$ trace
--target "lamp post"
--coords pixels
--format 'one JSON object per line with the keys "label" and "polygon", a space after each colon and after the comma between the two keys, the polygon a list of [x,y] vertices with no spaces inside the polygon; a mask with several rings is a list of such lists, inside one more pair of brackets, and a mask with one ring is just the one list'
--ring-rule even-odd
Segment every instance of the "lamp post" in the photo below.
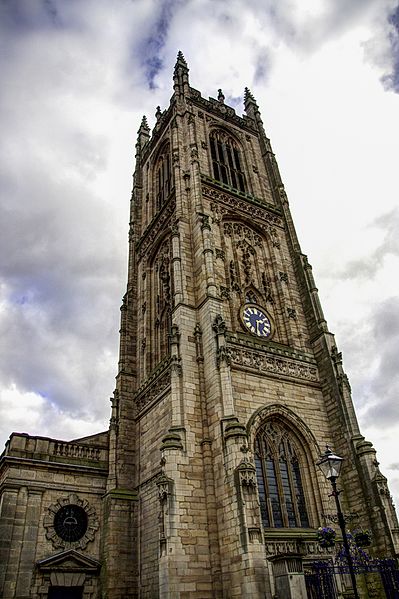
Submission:
{"label": "lamp post", "polygon": [[340,491],[337,490],[336,481],[340,474],[343,458],[335,455],[327,445],[325,452],[316,464],[330,482],[333,490],[331,496],[333,496],[336,504],[338,524],[339,524],[341,531],[350,575],[355,599],[360,599],[358,594],[355,574],[353,562],[346,533],[345,519],[341,509],[339,497]]}

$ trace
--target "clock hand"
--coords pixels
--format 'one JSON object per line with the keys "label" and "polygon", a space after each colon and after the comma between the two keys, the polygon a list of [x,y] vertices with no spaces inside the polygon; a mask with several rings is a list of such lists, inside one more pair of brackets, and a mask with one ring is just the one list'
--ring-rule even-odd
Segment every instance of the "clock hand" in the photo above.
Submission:
{"label": "clock hand", "polygon": [[256,321],[256,333],[259,334],[259,318],[257,318]]}

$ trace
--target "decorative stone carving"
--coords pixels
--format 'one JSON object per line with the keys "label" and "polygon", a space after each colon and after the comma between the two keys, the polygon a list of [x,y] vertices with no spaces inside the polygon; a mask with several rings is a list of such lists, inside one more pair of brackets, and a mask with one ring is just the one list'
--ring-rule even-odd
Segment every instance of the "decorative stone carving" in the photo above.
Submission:
{"label": "decorative stone carving", "polygon": [[313,365],[291,359],[281,356],[277,357],[269,354],[254,350],[234,347],[229,345],[231,365],[246,368],[260,372],[271,373],[308,381],[318,382],[318,377],[317,368]]}
{"label": "decorative stone carving", "polygon": [[223,229],[224,235],[232,237],[235,241],[238,247],[241,247],[244,242],[248,245],[253,246],[261,246],[262,240],[261,236],[254,231],[254,230],[239,222],[225,222]]}
{"label": "decorative stone carving", "polygon": [[215,200],[218,204],[211,204],[211,210],[215,211],[215,207],[219,204],[219,214],[223,215],[236,216],[238,211],[250,217],[258,222],[259,226],[269,232],[265,224],[271,224],[282,227],[283,223],[281,217],[270,210],[262,203],[255,200],[251,201],[248,198],[243,200],[231,193],[228,194],[210,187],[203,185],[202,190],[204,195],[209,198]]}
{"label": "decorative stone carving", "polygon": [[280,244],[278,234],[275,228],[274,227],[270,227],[269,229],[269,233],[271,238],[272,244],[276,249],[280,249]]}
{"label": "decorative stone carving", "polygon": [[[192,102],[195,105],[199,108],[203,108],[207,112],[215,114],[218,118],[222,118],[227,121],[241,128],[251,131],[256,130],[256,126],[252,119],[245,119],[237,115],[232,107],[227,106],[221,102],[212,98],[208,100],[202,97],[199,91],[192,88],[190,88],[190,94]],[[212,118],[206,114],[207,120]]]}
{"label": "decorative stone carving", "polygon": [[[99,527],[99,521],[95,509],[87,500],[79,498],[77,494],[72,493],[67,496],[60,497],[55,503],[50,505],[44,518],[43,524],[46,530],[46,538],[51,541],[55,549],[72,549],[76,548],[85,549],[89,542],[94,540],[95,534]],[[67,538],[62,538],[57,532],[56,518],[59,513],[69,507],[70,505],[73,511],[74,505],[85,514],[86,522],[85,531],[80,538],[73,540],[67,540]],[[72,511],[70,516],[65,516],[66,519],[70,519],[71,523],[75,517]]]}
{"label": "decorative stone carving", "polygon": [[285,272],[280,271],[279,273],[280,281],[288,284],[288,274]]}
{"label": "decorative stone carving", "polygon": [[171,327],[170,336],[170,340],[171,344],[176,344],[178,345],[180,340],[180,336],[179,327],[175,324],[174,323]]}
{"label": "decorative stone carving", "polygon": [[198,149],[197,144],[192,144],[190,147],[190,155],[192,162],[197,161],[198,159],[199,154],[198,153]]}
{"label": "decorative stone carving", "polygon": [[178,222],[179,224],[178,218],[171,223],[171,234],[173,237],[178,236],[179,236],[179,227]]}
{"label": "decorative stone carving", "polygon": [[274,300],[272,294],[271,280],[263,271],[262,276],[262,284],[263,288],[264,296],[267,302],[274,304]]}
{"label": "decorative stone carving", "polygon": [[156,241],[159,235],[163,234],[168,227],[170,227],[170,220],[175,208],[175,200],[171,198],[163,207],[160,213],[155,216],[153,220],[147,228],[137,245],[137,250],[139,258],[141,259],[149,254],[150,249]]}
{"label": "decorative stone carving", "polygon": [[216,259],[220,258],[223,262],[225,259],[225,254],[224,250],[215,248],[215,255]]}
{"label": "decorative stone carving", "polygon": [[209,220],[210,222],[210,218],[208,215],[204,214],[200,214],[202,224],[201,225],[201,230],[206,230],[204,229],[211,230],[211,226]]}
{"label": "decorative stone carving", "polygon": [[236,266],[233,260],[231,260],[229,265],[229,269],[230,285],[232,291],[240,292],[241,288],[238,282],[237,271]]}
{"label": "decorative stone carving", "polygon": [[230,297],[230,290],[228,287],[220,286],[220,297],[223,299],[227,299],[227,301]]}
{"label": "decorative stone carving", "polygon": [[260,528],[256,527],[251,527],[249,528],[248,529],[248,534],[250,543],[256,543],[254,542],[260,543],[262,540],[262,536]]}
{"label": "decorative stone carving", "polygon": [[215,331],[216,335],[225,335],[227,329],[226,324],[223,318],[219,313],[215,318],[214,322],[212,326],[213,330]]}
{"label": "decorative stone carving", "polygon": [[295,309],[291,308],[287,308],[288,317],[294,319],[292,320],[296,320],[297,318],[297,314]]}
{"label": "decorative stone carving", "polygon": [[256,474],[256,470],[254,466],[248,461],[249,460],[245,458],[240,464],[237,469],[238,472],[240,485],[248,490],[253,491],[257,490]]}
{"label": "decorative stone carving", "polygon": [[158,397],[159,397],[170,387],[171,379],[171,358],[169,357],[160,364],[159,366],[142,385],[135,394],[134,398],[138,411],[143,409]]}
{"label": "decorative stone carving", "polygon": [[182,373],[181,358],[175,355],[171,356],[171,373],[173,373],[177,375],[177,376],[181,376]]}
{"label": "decorative stone carving", "polygon": [[223,345],[217,349],[217,366],[219,369],[223,361],[226,365],[230,366],[231,362],[231,353],[229,349],[225,346]]}
{"label": "decorative stone carving", "polygon": [[163,474],[157,479],[156,483],[158,490],[158,497],[161,504],[164,504],[167,500],[168,497],[170,493],[170,487],[172,483],[171,479],[170,479],[164,474]]}

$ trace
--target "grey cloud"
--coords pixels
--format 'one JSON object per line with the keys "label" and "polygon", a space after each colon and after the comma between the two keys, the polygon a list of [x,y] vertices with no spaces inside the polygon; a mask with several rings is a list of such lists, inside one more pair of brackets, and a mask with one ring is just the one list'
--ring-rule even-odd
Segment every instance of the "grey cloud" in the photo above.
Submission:
{"label": "grey cloud", "polygon": [[[369,353],[369,359],[375,359],[378,355],[378,365],[377,369],[368,385],[369,398],[371,407],[366,412],[362,419],[366,422],[370,422],[378,426],[388,426],[399,418],[399,326],[399,297],[393,297],[386,300],[377,306],[370,316],[373,326],[371,333]],[[367,371],[363,374],[367,381]]]}
{"label": "grey cloud", "polygon": [[399,256],[399,209],[396,208],[386,214],[381,216],[369,225],[372,227],[377,227],[385,232],[383,241],[367,258],[359,260],[355,260],[348,263],[344,271],[337,274],[337,276],[351,279],[356,278],[361,278],[365,277],[370,278],[374,277],[381,266],[385,257],[389,255]]}
{"label": "grey cloud", "polygon": [[388,35],[389,46],[391,61],[391,71],[382,77],[382,81],[386,88],[399,94],[399,3],[388,19],[389,28]]}

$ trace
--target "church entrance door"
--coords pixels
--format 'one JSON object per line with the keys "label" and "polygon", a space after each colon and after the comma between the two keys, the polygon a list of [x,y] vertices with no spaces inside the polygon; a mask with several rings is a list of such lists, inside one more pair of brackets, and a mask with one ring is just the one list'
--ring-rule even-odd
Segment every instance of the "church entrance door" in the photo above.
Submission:
{"label": "church entrance door", "polygon": [[48,599],[82,599],[83,595],[83,587],[68,587],[54,586],[49,589]]}

